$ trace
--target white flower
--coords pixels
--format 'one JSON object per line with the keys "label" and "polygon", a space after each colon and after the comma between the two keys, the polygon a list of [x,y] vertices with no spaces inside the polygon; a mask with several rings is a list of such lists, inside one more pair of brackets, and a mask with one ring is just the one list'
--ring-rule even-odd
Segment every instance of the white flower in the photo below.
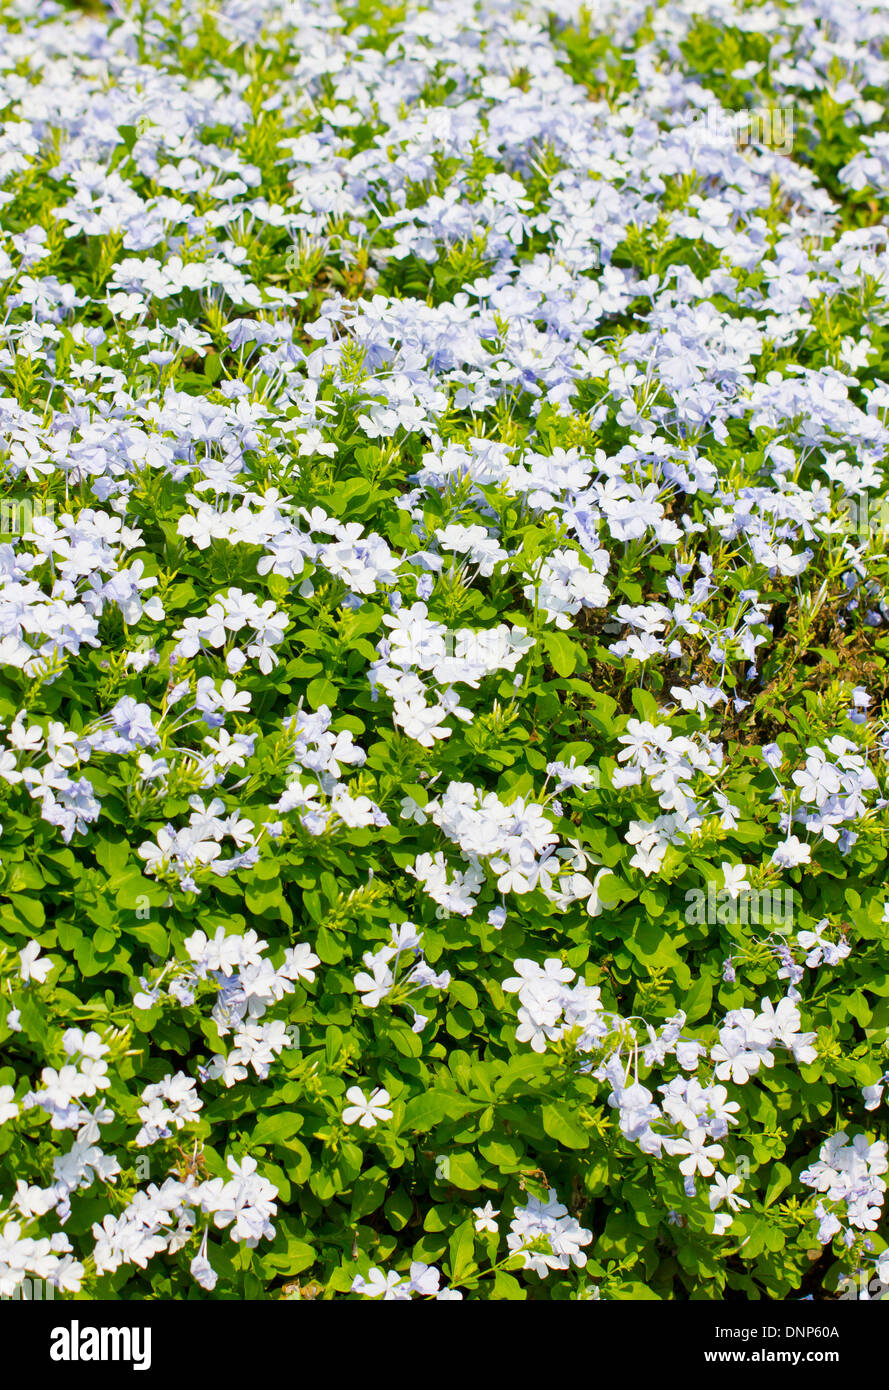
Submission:
{"label": "white flower", "polygon": [[495,1218],[499,1215],[499,1210],[494,1209],[492,1204],[489,1200],[484,1207],[473,1208],[475,1219],[474,1225],[477,1232],[486,1231],[497,1234],[499,1229]]}
{"label": "white flower", "polygon": [[404,1301],[410,1298],[409,1284],[394,1271],[384,1272],[376,1267],[372,1267],[367,1278],[356,1274],[351,1286],[351,1291],[368,1298],[378,1298],[382,1296],[385,1301]]}
{"label": "white flower", "polygon": [[18,1107],[14,1099],[15,1092],[13,1087],[9,1085],[2,1085],[0,1088],[0,1125],[19,1115]]}
{"label": "white flower", "polygon": [[345,1124],[349,1125],[357,1123],[364,1128],[371,1128],[379,1121],[391,1118],[393,1112],[386,1107],[391,1095],[383,1088],[376,1088],[367,1099],[358,1085],[347,1089],[346,1098],[352,1103],[344,1109],[342,1118]]}
{"label": "white flower", "polygon": [[217,1275],[206,1258],[197,1254],[190,1263],[190,1272],[201,1287],[208,1291],[212,1291],[216,1287]]}
{"label": "white flower", "polygon": [[737,898],[741,892],[750,889],[750,884],[747,878],[747,869],[742,865],[734,865],[727,861],[722,861],[721,868],[724,879],[724,891],[728,892],[733,899]]}
{"label": "white flower", "polygon": [[721,1145],[707,1143],[708,1135],[702,1127],[696,1127],[689,1132],[687,1138],[669,1139],[665,1141],[668,1151],[672,1154],[685,1155],[678,1167],[685,1177],[692,1177],[697,1171],[704,1177],[710,1177],[715,1172],[715,1161],[725,1156]]}
{"label": "white flower", "polygon": [[772,862],[780,867],[792,868],[811,861],[811,847],[794,835],[788,835],[784,842],[776,848],[772,855]]}
{"label": "white flower", "polygon": [[749,1207],[749,1202],[737,1195],[736,1190],[741,1184],[741,1178],[734,1174],[727,1176],[716,1172],[708,1195],[709,1203],[711,1210],[715,1210],[717,1206],[724,1202],[734,1211]]}
{"label": "white flower", "polygon": [[22,980],[27,983],[31,980],[41,983],[46,979],[53,967],[51,960],[40,956],[40,948],[36,942],[30,941],[23,950],[19,953],[20,967],[19,973]]}

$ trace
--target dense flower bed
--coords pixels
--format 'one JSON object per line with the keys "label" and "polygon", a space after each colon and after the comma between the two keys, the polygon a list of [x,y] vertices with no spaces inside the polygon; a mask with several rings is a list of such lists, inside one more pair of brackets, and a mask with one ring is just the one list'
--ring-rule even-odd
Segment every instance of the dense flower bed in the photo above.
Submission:
{"label": "dense flower bed", "polygon": [[889,1273],[885,1228],[887,971],[886,485],[889,319],[889,16],[878,0],[544,3],[261,0],[65,7],[48,0],[0,2],[0,421],[3,431],[0,568],[0,1292],[100,1298],[676,1299],[833,1297]]}

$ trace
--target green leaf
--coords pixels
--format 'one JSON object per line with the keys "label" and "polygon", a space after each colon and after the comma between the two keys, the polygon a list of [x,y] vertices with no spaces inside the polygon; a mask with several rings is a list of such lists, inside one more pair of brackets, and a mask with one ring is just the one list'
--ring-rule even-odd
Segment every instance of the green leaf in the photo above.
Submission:
{"label": "green leaf", "polygon": [[384,1170],[375,1167],[357,1178],[353,1187],[350,1219],[357,1221],[376,1210],[383,1204],[388,1184],[388,1175]]}
{"label": "green leaf", "polygon": [[693,1023],[705,1016],[710,1008],[713,994],[713,982],[708,972],[702,972],[692,985],[683,1002],[682,1007],[687,1017],[687,1022]]}
{"label": "green leaf", "polygon": [[256,1144],[273,1143],[286,1145],[286,1141],[298,1133],[303,1126],[303,1118],[299,1113],[282,1111],[278,1111],[272,1114],[261,1115],[251,1133],[251,1141]]}
{"label": "green leaf", "polygon": [[475,1268],[474,1252],[475,1234],[473,1218],[469,1218],[460,1225],[448,1241],[449,1261],[451,1279],[454,1284],[458,1284],[467,1277]]}
{"label": "green leaf", "polygon": [[563,1102],[551,1102],[542,1106],[541,1111],[543,1125],[546,1133],[566,1147],[572,1149],[584,1149],[589,1147],[590,1136],[578,1121],[568,1105]]}
{"label": "green leaf", "polygon": [[323,706],[333,707],[337,704],[339,696],[339,688],[326,678],[318,678],[310,681],[307,690],[307,698],[312,709],[317,710]]}
{"label": "green leaf", "polygon": [[779,1162],[774,1165],[773,1174],[766,1191],[764,1202],[765,1207],[769,1207],[788,1186],[792,1179],[791,1170],[785,1165]]}
{"label": "green leaf", "polygon": [[564,632],[547,630],[544,634],[543,641],[550,662],[557,674],[563,677],[570,677],[577,667],[580,654],[578,647]]}
{"label": "green leaf", "polygon": [[418,1132],[428,1131],[446,1119],[459,1119],[475,1110],[482,1108],[480,1104],[454,1094],[442,1091],[430,1091],[413,1098],[406,1107],[403,1127],[407,1130]]}
{"label": "green leaf", "polygon": [[483,1174],[476,1160],[472,1154],[466,1151],[459,1151],[445,1155],[447,1161],[446,1180],[453,1185],[465,1191],[474,1191],[482,1185],[483,1179]]}

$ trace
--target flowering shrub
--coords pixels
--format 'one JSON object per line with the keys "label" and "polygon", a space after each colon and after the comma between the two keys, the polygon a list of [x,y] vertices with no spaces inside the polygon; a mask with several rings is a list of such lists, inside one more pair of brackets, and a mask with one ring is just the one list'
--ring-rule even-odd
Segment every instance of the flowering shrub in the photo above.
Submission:
{"label": "flowering shrub", "polygon": [[0,0],[0,235],[2,472],[0,628],[0,1296],[19,1296],[27,1279],[85,1298],[816,1299],[889,1272],[886,1232],[887,814],[885,463],[889,434],[889,127],[884,104],[889,20],[878,2],[599,4],[592,14],[569,0],[436,0],[431,4],[282,0],[64,7],[53,0]]}

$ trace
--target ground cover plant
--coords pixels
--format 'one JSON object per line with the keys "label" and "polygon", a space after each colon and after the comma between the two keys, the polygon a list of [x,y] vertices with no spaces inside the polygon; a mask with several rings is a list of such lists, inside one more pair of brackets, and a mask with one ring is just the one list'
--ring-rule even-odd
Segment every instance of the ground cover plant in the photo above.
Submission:
{"label": "ground cover plant", "polygon": [[666,2],[241,0],[65,6],[50,0],[0,0],[0,1295],[120,1299],[780,1299],[861,1297],[889,1272],[885,1218],[887,1039],[887,411],[889,407],[889,15],[876,0]]}

